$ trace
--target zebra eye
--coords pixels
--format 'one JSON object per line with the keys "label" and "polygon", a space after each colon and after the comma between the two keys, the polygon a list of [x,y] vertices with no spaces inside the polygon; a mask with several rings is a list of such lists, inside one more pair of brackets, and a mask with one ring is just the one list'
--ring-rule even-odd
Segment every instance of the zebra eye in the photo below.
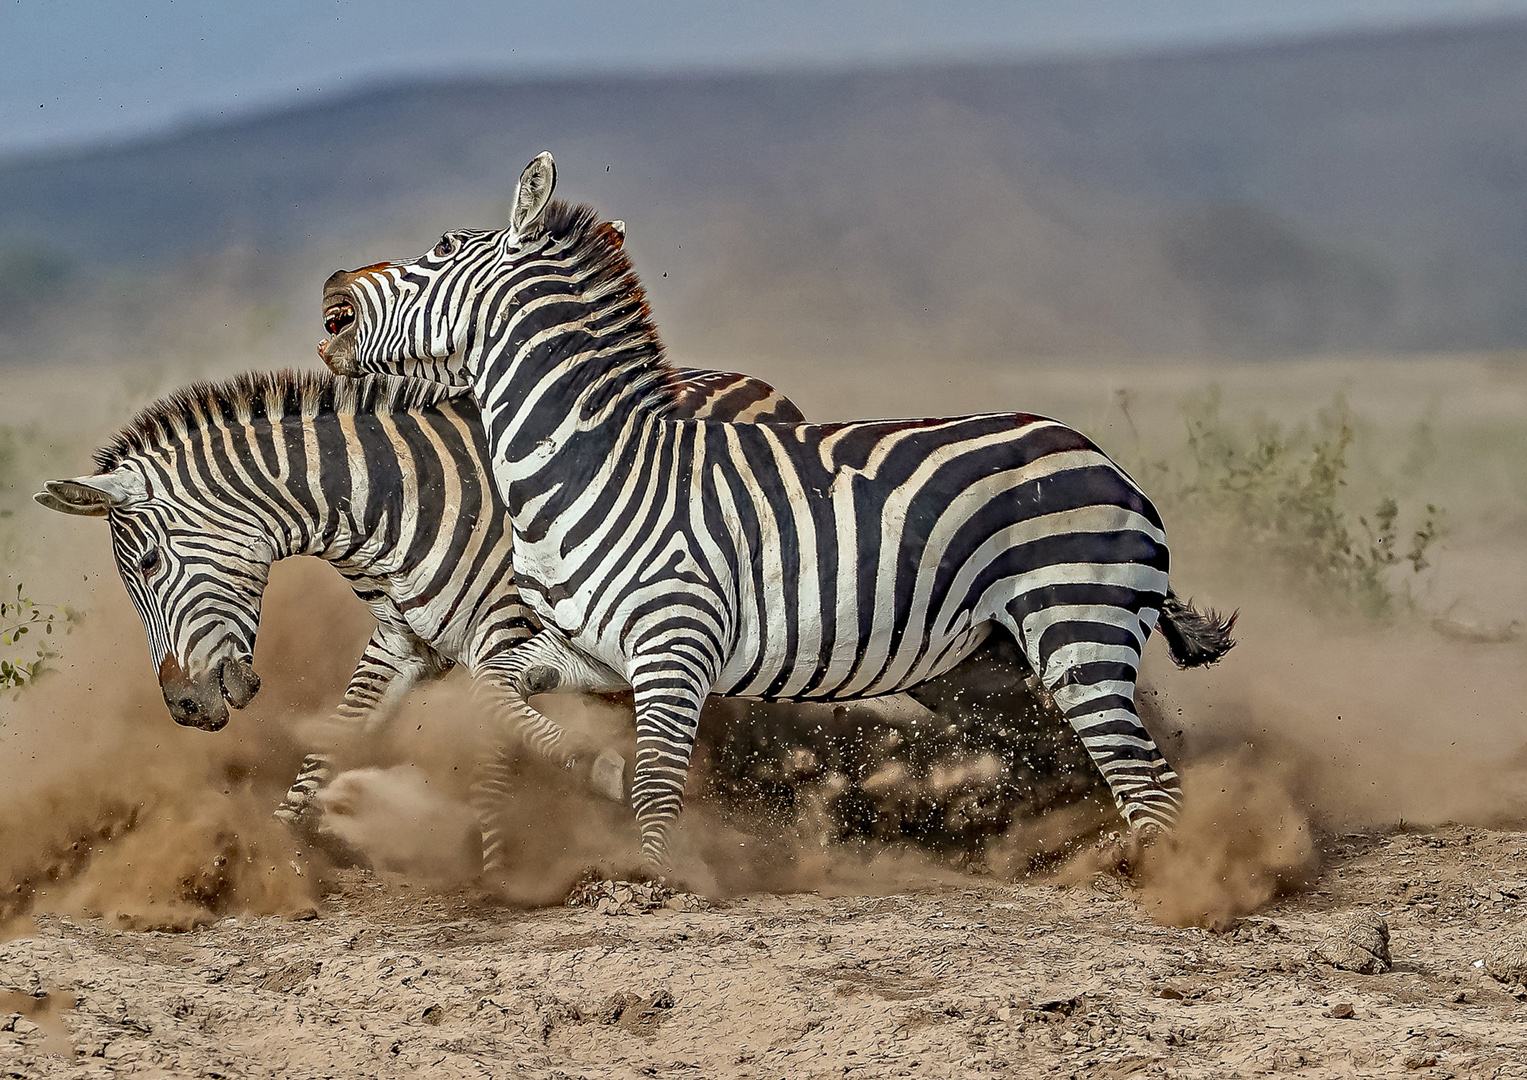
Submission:
{"label": "zebra eye", "polygon": [[162,557],[158,548],[152,548],[144,553],[139,559],[139,568],[141,573],[146,576],[152,575],[162,566]]}
{"label": "zebra eye", "polygon": [[456,238],[446,233],[432,251],[436,257],[443,258],[451,256],[456,252],[458,245]]}

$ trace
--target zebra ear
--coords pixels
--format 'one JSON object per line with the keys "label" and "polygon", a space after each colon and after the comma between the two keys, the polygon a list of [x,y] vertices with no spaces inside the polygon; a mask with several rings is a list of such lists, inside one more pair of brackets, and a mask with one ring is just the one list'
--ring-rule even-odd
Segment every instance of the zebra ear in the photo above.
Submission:
{"label": "zebra ear", "polygon": [[40,505],[58,512],[82,516],[106,516],[111,509],[123,505],[136,495],[142,494],[140,481],[133,483],[138,478],[116,473],[108,473],[103,475],[81,477],[70,480],[51,480],[45,482],[45,490],[33,496]]}
{"label": "zebra ear", "polygon": [[532,231],[550,201],[556,178],[554,161],[550,152],[542,152],[527,165],[516,184],[510,217],[510,230],[518,236],[523,236]]}
{"label": "zebra ear", "polygon": [[74,504],[66,502],[46,491],[33,494],[34,501],[46,508],[54,511],[73,515],[90,516],[106,516],[107,509],[104,505],[98,508],[94,506],[82,508]]}

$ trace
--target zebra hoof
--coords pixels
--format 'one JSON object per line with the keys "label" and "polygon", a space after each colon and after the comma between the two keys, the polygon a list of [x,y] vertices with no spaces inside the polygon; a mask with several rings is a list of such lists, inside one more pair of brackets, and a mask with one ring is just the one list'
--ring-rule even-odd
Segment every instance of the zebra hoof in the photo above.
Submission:
{"label": "zebra hoof", "polygon": [[285,804],[274,812],[273,817],[289,831],[293,840],[311,851],[319,853],[336,868],[372,868],[371,860],[364,852],[325,827],[321,810],[310,804],[299,810]]}
{"label": "zebra hoof", "polygon": [[1115,842],[1118,859],[1118,872],[1128,878],[1134,878],[1152,852],[1159,853],[1166,848],[1171,836],[1164,826],[1152,821],[1144,823],[1128,832]]}
{"label": "zebra hoof", "polygon": [[374,865],[369,855],[363,850],[326,828],[320,827],[309,836],[308,843],[313,850],[321,853],[336,868],[374,869]]}
{"label": "zebra hoof", "polygon": [[1157,822],[1144,822],[1129,835],[1129,850],[1133,859],[1138,860],[1146,851],[1168,845],[1172,835],[1166,827]]}
{"label": "zebra hoof", "polygon": [[274,811],[272,817],[290,833],[293,839],[301,843],[311,844],[320,830],[322,819],[321,811],[310,802],[298,805],[284,803]]}
{"label": "zebra hoof", "polygon": [[598,793],[617,803],[623,803],[627,801],[626,762],[622,756],[607,750],[600,753],[592,765],[590,775],[591,785]]}

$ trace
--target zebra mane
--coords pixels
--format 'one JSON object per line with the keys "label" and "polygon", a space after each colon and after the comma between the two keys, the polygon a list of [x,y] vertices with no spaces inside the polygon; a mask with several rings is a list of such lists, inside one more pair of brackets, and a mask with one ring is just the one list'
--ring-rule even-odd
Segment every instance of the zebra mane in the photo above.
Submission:
{"label": "zebra mane", "polygon": [[369,375],[356,378],[336,376],[326,371],[286,371],[243,374],[222,382],[202,381],[177,390],[141,410],[131,422],[93,455],[98,474],[110,472],[130,457],[176,446],[195,431],[248,423],[259,418],[274,421],[290,416],[315,417],[326,413],[352,415],[392,413],[430,407],[446,399],[468,393],[464,388],[452,388],[435,382],[384,375]]}
{"label": "zebra mane", "polygon": [[634,392],[649,410],[664,413],[678,403],[681,376],[668,362],[640,280],[623,248],[624,237],[591,206],[553,199],[541,217],[540,228],[562,242],[584,272],[584,296],[589,302],[599,304],[625,338],[618,343],[623,357],[611,375],[620,388]]}

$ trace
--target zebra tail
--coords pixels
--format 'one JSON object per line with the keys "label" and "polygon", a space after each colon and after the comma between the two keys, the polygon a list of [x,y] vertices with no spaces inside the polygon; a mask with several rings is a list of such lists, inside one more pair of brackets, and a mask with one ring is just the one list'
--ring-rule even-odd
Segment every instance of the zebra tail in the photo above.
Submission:
{"label": "zebra tail", "polygon": [[1168,590],[1160,612],[1158,625],[1166,641],[1171,658],[1178,667],[1187,668],[1211,664],[1217,661],[1236,644],[1231,634],[1238,612],[1233,612],[1227,617],[1211,609],[1201,613]]}

